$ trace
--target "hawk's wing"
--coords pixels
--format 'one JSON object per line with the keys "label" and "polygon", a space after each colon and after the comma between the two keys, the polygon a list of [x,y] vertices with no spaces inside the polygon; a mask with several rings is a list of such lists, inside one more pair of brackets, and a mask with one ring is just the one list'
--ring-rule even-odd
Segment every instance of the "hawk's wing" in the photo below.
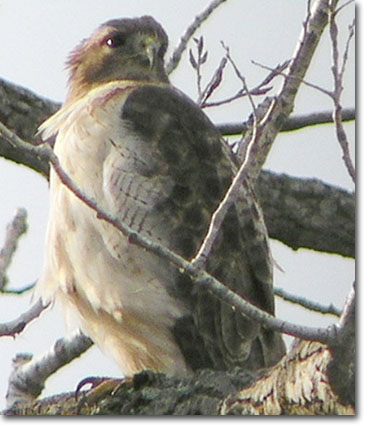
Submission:
{"label": "hawk's wing", "polygon": [[[188,259],[195,255],[207,231],[211,216],[226,192],[236,171],[231,155],[219,133],[199,107],[179,91],[168,86],[145,85],[135,90],[129,95],[120,112],[124,137],[111,141],[120,154],[104,164],[104,188],[111,212],[121,214],[122,219],[131,227]],[[193,285],[190,279],[154,257],[152,268],[156,269],[170,295],[185,304],[189,314],[177,320],[172,331],[188,363],[194,368],[204,367],[225,368],[235,365],[247,365],[250,369],[272,364],[283,355],[284,348],[280,335],[264,329],[203,289]],[[206,267],[208,271],[228,287],[269,313],[274,313],[274,301],[272,285],[272,265],[263,217],[252,193],[244,188],[237,203],[230,208],[216,240]],[[111,249],[118,241],[109,241]]]}

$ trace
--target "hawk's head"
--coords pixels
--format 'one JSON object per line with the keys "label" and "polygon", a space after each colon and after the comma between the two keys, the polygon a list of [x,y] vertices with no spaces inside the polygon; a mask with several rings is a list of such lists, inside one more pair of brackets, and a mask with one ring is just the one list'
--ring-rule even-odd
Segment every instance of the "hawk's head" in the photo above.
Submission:
{"label": "hawk's head", "polygon": [[99,84],[115,80],[124,79],[169,82],[164,67],[164,56],[168,43],[168,38],[163,28],[150,16],[143,17],[130,19],[129,18],[110,20],[99,27],[90,38],[82,41],[71,53],[67,65],[70,71],[68,100],[77,98]]}

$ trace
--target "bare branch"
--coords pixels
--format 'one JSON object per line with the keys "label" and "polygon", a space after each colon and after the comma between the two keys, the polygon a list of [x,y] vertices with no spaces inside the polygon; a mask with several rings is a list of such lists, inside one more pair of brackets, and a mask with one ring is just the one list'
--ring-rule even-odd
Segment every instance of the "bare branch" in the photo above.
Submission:
{"label": "bare branch", "polygon": [[70,337],[58,339],[53,347],[44,354],[32,360],[32,355],[26,354],[21,354],[17,355],[13,362],[13,371],[9,379],[9,384],[6,399],[8,409],[16,403],[26,403],[32,401],[43,391],[45,380],[59,369],[64,366],[87,350],[92,345],[92,341],[79,331]]}
{"label": "bare branch", "polygon": [[207,7],[203,12],[196,16],[193,22],[187,29],[183,36],[182,36],[178,45],[175,49],[166,65],[166,70],[169,75],[175,68],[176,68],[187,45],[190,39],[202,24],[216,9],[219,6],[227,0],[213,0]]}
{"label": "bare branch", "polygon": [[[348,60],[348,56],[350,47],[351,40],[352,40],[355,34],[355,19],[353,19],[353,21],[351,25],[349,25],[349,34],[347,39],[345,48],[343,56],[341,68],[340,73],[342,79],[345,72],[346,65]],[[337,9],[336,11],[336,16],[337,14]]]}
{"label": "bare branch", "polygon": [[268,233],[271,238],[277,239],[295,250],[303,247],[330,253],[335,253],[355,258],[355,194],[349,192],[339,188],[335,188],[316,179],[299,179],[264,171],[259,177],[255,186],[256,194],[260,200]]}
{"label": "bare branch", "polygon": [[[322,112],[304,114],[292,116],[287,120],[283,126],[280,131],[285,132],[297,130],[307,127],[312,126],[323,124],[333,123],[333,111],[324,111]],[[217,124],[216,126],[222,135],[235,135],[243,133],[248,122],[240,122],[238,123],[231,123]],[[351,121],[355,120],[355,109],[352,108],[342,109],[342,121],[344,122]]]}
{"label": "bare branch", "polygon": [[352,3],[354,3],[355,0],[349,0],[347,1],[339,7],[337,8],[336,9],[336,15],[342,10]]}
{"label": "bare branch", "polygon": [[[333,121],[335,124],[337,138],[343,152],[343,159],[350,176],[355,183],[355,170],[349,152],[349,146],[344,128],[342,122],[342,107],[340,103],[341,94],[343,89],[342,81],[343,73],[347,59],[348,46],[354,34],[354,23],[350,27],[350,33],[346,45],[342,67],[342,74],[339,70],[339,58],[338,43],[337,39],[338,31],[335,21],[335,11],[337,0],[326,0],[330,5],[325,4],[329,17],[329,25],[332,48],[332,57],[333,63],[332,70],[334,78],[334,90],[330,91],[310,82],[305,81],[302,74],[287,72],[279,72],[285,79],[285,85],[291,84],[291,82],[296,81],[291,85],[296,85],[303,84],[314,89],[319,91],[328,96],[333,100],[334,104]],[[272,68],[253,61],[253,63],[265,69],[272,70]],[[303,36],[308,36],[306,21],[304,25]],[[316,6],[320,2],[316,1]],[[321,0],[320,4],[324,2]]]}
{"label": "bare branch", "polygon": [[38,300],[30,309],[22,314],[16,319],[4,324],[0,324],[0,336],[10,336],[14,337],[17,334],[21,333],[24,329],[29,323],[40,315],[43,310],[47,308],[48,305],[44,306],[41,300]]}
{"label": "bare branch", "polygon": [[200,103],[202,98],[204,94],[201,87],[201,78],[202,80],[201,69],[202,65],[207,61],[208,52],[203,53],[204,41],[202,36],[198,39],[194,38],[197,48],[197,57],[194,56],[190,48],[189,55],[190,62],[196,73],[198,99],[197,103]]}
{"label": "bare branch", "polygon": [[[17,133],[23,139],[33,143],[35,133],[39,125],[48,117],[54,113],[60,108],[60,104],[48,100],[36,95],[29,90],[0,79],[0,120],[11,130]],[[36,154],[30,151],[16,149],[9,143],[7,139],[0,136],[0,156],[19,164],[23,164],[40,173],[43,177],[47,177],[49,173],[49,163]]]}
{"label": "bare branch", "polygon": [[321,314],[327,314],[336,316],[340,317],[341,313],[338,309],[331,304],[330,306],[324,306],[320,304],[302,297],[289,293],[279,288],[274,288],[274,294],[279,297],[286,301],[291,303],[300,305],[300,306],[309,310],[317,312]]}
{"label": "bare branch", "polygon": [[235,65],[234,60],[232,65],[235,71],[237,76],[242,82],[242,88],[234,95],[218,101],[208,102],[207,101],[222,81],[223,71],[229,60],[227,56],[221,60],[220,64],[214,73],[206,88],[202,91],[199,92],[198,103],[201,108],[217,107],[226,104],[243,97],[252,95],[255,96],[264,95],[272,88],[267,86],[279,73],[285,69],[290,62],[288,60],[274,68],[265,79],[254,88],[247,91],[245,89],[242,75],[239,69],[235,70]]}
{"label": "bare branch", "polygon": [[212,77],[207,85],[204,90],[200,94],[198,99],[198,103],[201,108],[203,108],[209,105],[206,102],[211,96],[217,88],[218,88],[222,81],[223,73],[224,69],[227,64],[227,60],[226,58],[222,58],[219,65],[215,71]]}
{"label": "bare branch", "polygon": [[11,263],[14,254],[17,248],[18,242],[20,238],[27,230],[27,211],[22,208],[17,209],[14,217],[12,221],[7,226],[5,240],[3,247],[0,251],[0,291],[2,291],[5,287],[7,279],[6,278],[6,272]]}
{"label": "bare branch", "polygon": [[254,182],[259,174],[275,138],[288,117],[293,110],[295,98],[302,80],[303,80],[320,39],[324,29],[328,21],[328,0],[316,0],[311,8],[311,12],[308,15],[303,26],[302,32],[292,59],[289,64],[280,92],[274,99],[270,101],[270,105],[266,112],[261,112],[263,118],[259,118],[261,127],[260,129],[262,136],[258,139],[258,143],[254,144],[251,150],[251,163],[250,161],[248,176],[251,182]]}
{"label": "bare branch", "polygon": [[15,289],[11,289],[1,290],[0,293],[5,294],[15,294],[19,295],[23,294],[27,292],[35,287],[36,281],[32,283],[24,286],[25,287]]}
{"label": "bare branch", "polygon": [[[197,268],[202,268],[208,257],[221,225],[230,207],[236,200],[240,193],[240,189],[243,185],[248,188],[246,181],[247,171],[250,149],[256,141],[258,130],[256,119],[256,108],[251,95],[249,93],[245,78],[238,69],[232,58],[231,59],[229,48],[223,44],[226,51],[228,61],[231,63],[238,77],[242,82],[244,90],[248,95],[254,115],[252,136],[249,142],[245,158],[226,193],[223,199],[219,204],[212,216],[207,233],[197,253],[192,260],[192,264]],[[249,190],[248,195],[254,198],[251,190]],[[257,203],[255,199],[255,206]]]}
{"label": "bare branch", "polygon": [[[291,79],[295,79],[306,86],[321,92],[322,93],[330,97],[332,97],[332,92],[318,85],[311,82],[305,80],[299,77],[292,76],[282,71],[277,71],[277,74],[285,78],[286,79],[290,78]],[[255,65],[261,68],[270,71],[275,70],[271,67],[253,60],[251,62]]]}
{"label": "bare branch", "polygon": [[336,14],[336,2],[330,1],[329,16],[329,31],[332,48],[332,71],[334,82],[334,90],[332,94],[334,105],[333,119],[335,124],[337,139],[341,147],[343,155],[343,160],[347,170],[354,183],[355,181],[356,177],[355,169],[350,155],[347,137],[342,122],[342,106],[340,102],[343,89],[343,75],[348,55],[349,44],[354,35],[354,21],[350,28],[349,35],[346,44],[341,70],[339,66],[338,32],[338,28],[335,20]]}

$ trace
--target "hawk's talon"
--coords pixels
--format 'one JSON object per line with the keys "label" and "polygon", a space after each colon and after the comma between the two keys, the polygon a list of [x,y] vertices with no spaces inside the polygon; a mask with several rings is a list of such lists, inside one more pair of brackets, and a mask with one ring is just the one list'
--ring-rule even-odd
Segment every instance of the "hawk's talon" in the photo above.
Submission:
{"label": "hawk's talon", "polygon": [[120,386],[127,383],[129,379],[122,378],[100,377],[87,377],[79,382],[76,389],[75,393],[75,397],[77,401],[82,388],[87,384],[91,384],[91,388],[83,393],[83,394],[78,402],[77,409],[76,407],[77,414],[80,414],[81,409],[85,404],[89,405],[93,405],[99,401],[105,396],[109,396],[113,395]]}
{"label": "hawk's talon", "polygon": [[88,384],[91,384],[91,388],[87,391],[86,390],[87,393],[96,388],[100,385],[105,381],[107,380],[111,380],[111,378],[109,377],[103,377],[89,376],[91,377],[87,377],[79,382],[76,388],[75,393],[75,399],[77,400],[80,392],[83,387]]}

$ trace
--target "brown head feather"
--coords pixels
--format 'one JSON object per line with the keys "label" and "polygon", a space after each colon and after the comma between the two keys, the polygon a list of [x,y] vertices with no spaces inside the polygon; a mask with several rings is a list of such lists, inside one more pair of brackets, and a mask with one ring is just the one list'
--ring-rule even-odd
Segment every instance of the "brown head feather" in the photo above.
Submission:
{"label": "brown head feather", "polygon": [[70,54],[67,63],[70,74],[69,83],[68,102],[82,96],[101,83],[122,79],[165,82],[169,82],[164,67],[164,57],[168,44],[168,38],[163,28],[151,16],[144,16],[140,18],[127,18],[110,20],[99,27],[88,39],[84,39]]}

